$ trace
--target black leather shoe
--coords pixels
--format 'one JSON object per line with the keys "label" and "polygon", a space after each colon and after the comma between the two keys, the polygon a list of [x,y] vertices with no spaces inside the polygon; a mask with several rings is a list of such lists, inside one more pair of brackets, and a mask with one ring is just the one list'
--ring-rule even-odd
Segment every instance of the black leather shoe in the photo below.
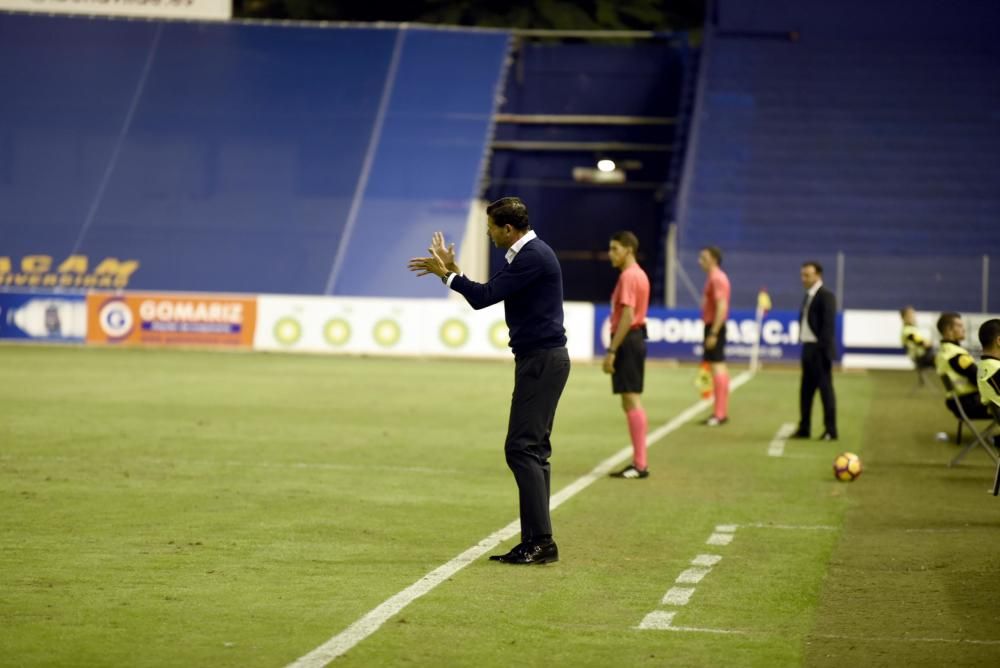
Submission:
{"label": "black leather shoe", "polygon": [[837,435],[829,432],[824,432],[819,438],[819,440],[828,441],[834,441],[838,440]]}
{"label": "black leather shoe", "polygon": [[489,558],[490,561],[506,562],[519,556],[520,552],[524,547],[524,542],[516,546],[508,553],[501,555],[491,555]]}
{"label": "black leather shoe", "polygon": [[795,439],[810,439],[810,433],[801,431],[796,431],[788,438]]}
{"label": "black leather shoe", "polygon": [[490,556],[490,559],[504,563],[518,565],[524,565],[554,563],[558,561],[558,549],[554,540],[543,543],[535,543],[521,544],[509,553],[505,555]]}

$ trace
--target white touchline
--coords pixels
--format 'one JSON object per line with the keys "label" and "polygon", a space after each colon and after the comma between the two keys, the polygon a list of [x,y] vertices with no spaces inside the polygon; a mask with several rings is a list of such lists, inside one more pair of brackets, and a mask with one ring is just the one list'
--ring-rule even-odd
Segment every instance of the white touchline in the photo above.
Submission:
{"label": "white touchline", "polygon": [[794,423],[784,423],[779,428],[769,446],[768,455],[774,457],[779,457],[783,456],[787,439],[794,433],[796,426]]}
{"label": "white touchline", "polygon": [[713,545],[718,545],[722,546],[727,545],[733,540],[734,534],[730,533],[714,533],[706,540],[706,544]]}
{"label": "white touchline", "polygon": [[[380,628],[383,624],[413,601],[430,591],[469,564],[520,532],[520,520],[515,520],[503,528],[491,534],[448,562],[435,569],[407,588],[387,599],[342,631],[318,647],[289,664],[288,668],[318,668],[326,665],[352,648]],[[632,456],[632,447],[629,445],[597,465],[593,470],[561,490],[550,498],[550,509],[554,510]],[[647,445],[651,446],[683,425],[713,403],[709,400],[701,400],[688,408],[667,423],[647,435]],[[731,381],[730,392],[734,391],[754,377],[751,372],[743,372]]]}

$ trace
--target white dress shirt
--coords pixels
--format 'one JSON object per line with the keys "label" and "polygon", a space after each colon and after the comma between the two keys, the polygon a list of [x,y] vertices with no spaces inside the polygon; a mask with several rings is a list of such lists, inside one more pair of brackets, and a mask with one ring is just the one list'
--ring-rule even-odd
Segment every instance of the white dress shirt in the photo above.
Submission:
{"label": "white dress shirt", "polygon": [[816,294],[823,284],[822,280],[818,280],[807,292],[808,296],[805,305],[803,309],[800,330],[800,343],[818,343],[818,338],[809,325],[808,320],[808,313],[812,302]]}

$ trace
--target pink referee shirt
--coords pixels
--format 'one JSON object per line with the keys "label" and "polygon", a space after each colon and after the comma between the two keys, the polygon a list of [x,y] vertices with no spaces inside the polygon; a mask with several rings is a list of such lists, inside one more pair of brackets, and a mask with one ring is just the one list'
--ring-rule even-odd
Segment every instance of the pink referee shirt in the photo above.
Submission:
{"label": "pink referee shirt", "polygon": [[650,286],[647,273],[636,263],[621,272],[612,295],[611,333],[614,333],[617,329],[624,306],[631,306],[633,310],[633,320],[630,329],[637,329],[645,324],[649,304]]}
{"label": "pink referee shirt", "polygon": [[707,324],[713,323],[718,303],[724,303],[723,318],[728,319],[729,304],[731,291],[730,282],[727,276],[719,267],[715,267],[707,274],[702,301],[702,319]]}

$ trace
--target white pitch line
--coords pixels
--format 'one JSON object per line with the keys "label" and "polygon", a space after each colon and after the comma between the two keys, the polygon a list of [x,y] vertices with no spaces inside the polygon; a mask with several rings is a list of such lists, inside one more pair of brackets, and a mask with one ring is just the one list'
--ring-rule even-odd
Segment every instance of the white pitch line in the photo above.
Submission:
{"label": "white pitch line", "polygon": [[[518,533],[520,529],[520,520],[515,520],[502,529],[491,534],[448,562],[428,573],[415,583],[384,601],[345,629],[305,655],[288,664],[288,668],[321,668],[345,653],[376,631],[387,621],[416,599],[425,594],[483,555]],[[579,478],[550,498],[550,510],[554,510],[597,480],[603,478],[614,468],[632,455],[632,447],[629,445],[597,465],[591,472]],[[685,424],[711,404],[710,400],[701,400],[688,408],[664,425],[647,435],[647,447],[652,445]],[[729,391],[734,391],[753,378],[752,372],[743,372],[733,379]]]}
{"label": "white pitch line", "polygon": [[706,544],[723,546],[731,543],[734,537],[734,533],[714,533],[706,540]]}
{"label": "white pitch line", "polygon": [[718,563],[723,558],[719,555],[709,554],[699,554],[692,560],[691,564],[697,566],[706,566],[711,567]]}
{"label": "white pitch line", "polygon": [[752,523],[741,525],[748,528],[762,528],[769,529],[792,530],[805,530],[828,531],[835,531],[837,527],[829,525],[794,525],[759,523]]}
{"label": "white pitch line", "polygon": [[715,634],[745,634],[745,631],[696,627],[673,626],[673,620],[677,611],[666,611],[656,610],[647,614],[641,622],[635,628],[638,630],[661,630],[678,632],[710,633]]}
{"label": "white pitch line", "polygon": [[712,628],[692,627],[676,626],[670,625],[663,630],[678,632],[708,633],[717,634],[746,634],[746,631],[738,630],[716,629]]}
{"label": "white pitch line", "polygon": [[788,438],[794,433],[796,426],[794,423],[784,423],[779,428],[769,445],[768,455],[774,457],[779,457],[783,456],[786,443]]}
{"label": "white pitch line", "polygon": [[734,533],[740,526],[736,524],[728,524],[726,525],[717,525],[714,530],[719,533]]}
{"label": "white pitch line", "polygon": [[665,630],[671,627],[672,620],[676,613],[675,611],[661,611],[657,610],[647,614],[637,627],[638,629],[649,630]]}
{"label": "white pitch line", "polygon": [[711,570],[711,568],[698,567],[694,567],[685,570],[676,578],[675,582],[681,584],[698,584]]}
{"label": "white pitch line", "polygon": [[810,634],[809,637],[826,639],[875,642],[929,643],[967,644],[986,645],[1000,645],[1000,640],[988,640],[935,638],[907,637],[874,637],[851,635],[852,636],[828,634]]}
{"label": "white pitch line", "polygon": [[682,606],[687,604],[695,591],[694,587],[672,587],[665,594],[661,602],[662,605],[671,605]]}

